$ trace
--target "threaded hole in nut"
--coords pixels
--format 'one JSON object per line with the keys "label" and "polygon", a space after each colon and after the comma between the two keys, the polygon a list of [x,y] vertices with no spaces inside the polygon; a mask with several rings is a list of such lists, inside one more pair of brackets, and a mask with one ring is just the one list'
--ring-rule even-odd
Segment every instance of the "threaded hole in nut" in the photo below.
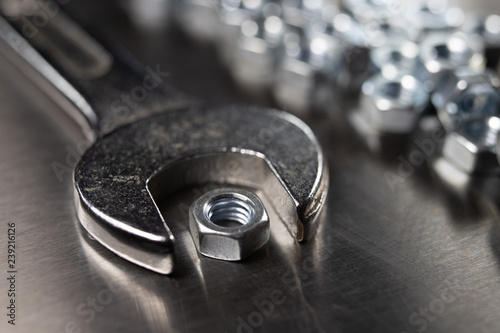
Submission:
{"label": "threaded hole in nut", "polygon": [[404,105],[412,105],[417,102],[422,98],[423,91],[414,77],[408,75],[403,77],[402,77],[400,81],[389,82],[380,87],[380,91],[383,96],[392,100],[398,101],[400,103]]}
{"label": "threaded hole in nut", "polygon": [[434,52],[435,58],[440,59],[446,59],[446,60],[450,59],[451,55],[452,55],[447,45],[446,44],[442,44],[440,45],[436,45],[434,49]]}
{"label": "threaded hole in nut", "polygon": [[456,62],[458,64],[464,64],[469,60],[471,56],[470,49],[466,42],[462,39],[455,37],[451,37],[446,44],[441,44],[434,47],[433,53],[435,60],[440,60]]}
{"label": "threaded hole in nut", "polygon": [[402,88],[399,83],[395,82],[390,82],[392,83],[388,83],[382,87],[382,93],[386,96],[390,98],[395,99],[399,98],[402,90]]}
{"label": "threaded hole in nut", "polygon": [[211,203],[208,209],[207,215],[209,220],[213,223],[219,226],[229,228],[234,228],[246,224],[251,221],[255,214],[254,208],[248,203],[236,198],[221,198]]}

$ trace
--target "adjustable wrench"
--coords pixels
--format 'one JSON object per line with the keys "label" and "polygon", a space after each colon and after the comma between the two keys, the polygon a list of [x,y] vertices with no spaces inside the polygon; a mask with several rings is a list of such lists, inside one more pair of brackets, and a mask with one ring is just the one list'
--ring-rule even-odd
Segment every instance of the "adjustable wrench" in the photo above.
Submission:
{"label": "adjustable wrench", "polygon": [[[105,48],[60,10],[32,35],[23,23],[35,16],[13,10],[0,16],[1,53],[52,97],[90,133],[93,143],[83,154],[74,171],[74,187],[77,216],[83,227],[100,243],[118,255],[138,265],[163,274],[171,273],[175,263],[174,238],[156,204],[166,195],[174,193],[183,187],[212,182],[261,188],[296,241],[305,241],[311,233],[324,204],[328,185],[328,170],[321,148],[310,128],[300,120],[284,112],[248,106],[218,106],[195,103],[164,84],[154,86],[155,79],[158,84],[163,74],[159,68],[139,67],[119,53]],[[133,101],[126,96],[136,96]]]}

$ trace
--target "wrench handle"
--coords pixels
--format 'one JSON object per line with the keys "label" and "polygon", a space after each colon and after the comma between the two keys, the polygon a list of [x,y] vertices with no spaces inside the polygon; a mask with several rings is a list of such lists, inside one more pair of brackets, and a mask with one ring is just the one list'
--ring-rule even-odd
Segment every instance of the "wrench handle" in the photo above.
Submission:
{"label": "wrench handle", "polygon": [[36,13],[28,15],[19,13],[13,16],[0,13],[0,52],[40,88],[51,97],[81,125],[89,137],[97,138],[106,134],[121,126],[171,108],[182,107],[188,100],[165,83],[168,73],[163,71],[159,65],[137,68],[117,53],[105,48],[59,9],[54,15],[47,16],[43,24],[36,21]]}

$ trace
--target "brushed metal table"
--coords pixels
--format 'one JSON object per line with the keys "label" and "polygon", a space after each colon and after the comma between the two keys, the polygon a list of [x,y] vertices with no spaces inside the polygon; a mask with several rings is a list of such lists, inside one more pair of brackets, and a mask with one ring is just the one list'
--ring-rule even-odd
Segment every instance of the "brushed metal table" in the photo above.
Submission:
{"label": "brushed metal table", "polygon": [[[164,202],[162,211],[178,242],[178,267],[172,276],[162,276],[133,265],[114,255],[82,231],[76,218],[70,172],[57,177],[53,169],[54,161],[70,166],[76,162],[72,151],[83,138],[76,126],[59,112],[52,112],[55,106],[3,60],[0,64],[0,278],[1,332],[363,332],[500,332],[500,226],[497,202],[474,192],[464,197],[448,190],[425,163],[392,188],[386,180],[387,171],[397,174],[400,161],[395,157],[383,159],[370,153],[356,138],[341,116],[307,121],[316,132],[328,157],[331,177],[327,207],[315,238],[303,244],[297,244],[280,223],[271,223],[271,240],[267,245],[245,261],[238,263],[214,260],[198,255],[189,233],[185,208],[206,188],[188,189]],[[211,49],[191,44],[177,31],[165,33],[141,31],[132,28],[113,5],[73,0],[68,6],[79,8],[105,27],[145,64],[160,65],[171,73],[170,83],[195,96],[213,101],[267,104],[266,100],[257,100],[236,89]],[[8,324],[8,282],[7,249],[9,223],[16,224],[16,326]],[[499,180],[491,179],[486,182],[495,185]]]}

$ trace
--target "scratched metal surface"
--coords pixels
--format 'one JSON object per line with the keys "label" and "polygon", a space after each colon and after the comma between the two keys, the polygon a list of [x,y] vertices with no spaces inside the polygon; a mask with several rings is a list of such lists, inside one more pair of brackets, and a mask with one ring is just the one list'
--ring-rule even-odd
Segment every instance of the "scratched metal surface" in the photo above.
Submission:
{"label": "scratched metal surface", "polygon": [[[415,169],[393,188],[386,181],[387,172],[398,174],[398,155],[383,159],[370,153],[354,136],[340,116],[308,121],[320,138],[330,164],[331,182],[327,208],[315,239],[303,244],[296,244],[283,225],[272,223],[271,242],[245,262],[233,263],[208,259],[198,255],[190,238],[184,208],[205,189],[189,189],[165,202],[162,210],[178,241],[178,269],[173,276],[161,276],[132,265],[115,256],[80,231],[74,210],[71,177],[66,173],[59,182],[50,164],[56,161],[65,163],[68,147],[75,147],[82,138],[71,122],[51,110],[56,108],[2,61],[0,65],[0,264],[0,284],[1,332],[346,332],[500,332],[500,231],[495,197],[498,180],[484,181],[493,189],[484,195],[474,189],[457,194],[425,165]],[[254,100],[236,89],[214,58],[213,51],[186,42],[181,36],[131,31],[122,19],[105,19],[109,11],[91,3],[95,11],[95,21],[106,25],[146,64],[160,64],[171,71],[171,82],[177,87],[198,97],[217,101],[266,102]],[[17,326],[7,325],[6,232],[9,221],[17,225]],[[82,5],[75,0],[71,6]]]}

